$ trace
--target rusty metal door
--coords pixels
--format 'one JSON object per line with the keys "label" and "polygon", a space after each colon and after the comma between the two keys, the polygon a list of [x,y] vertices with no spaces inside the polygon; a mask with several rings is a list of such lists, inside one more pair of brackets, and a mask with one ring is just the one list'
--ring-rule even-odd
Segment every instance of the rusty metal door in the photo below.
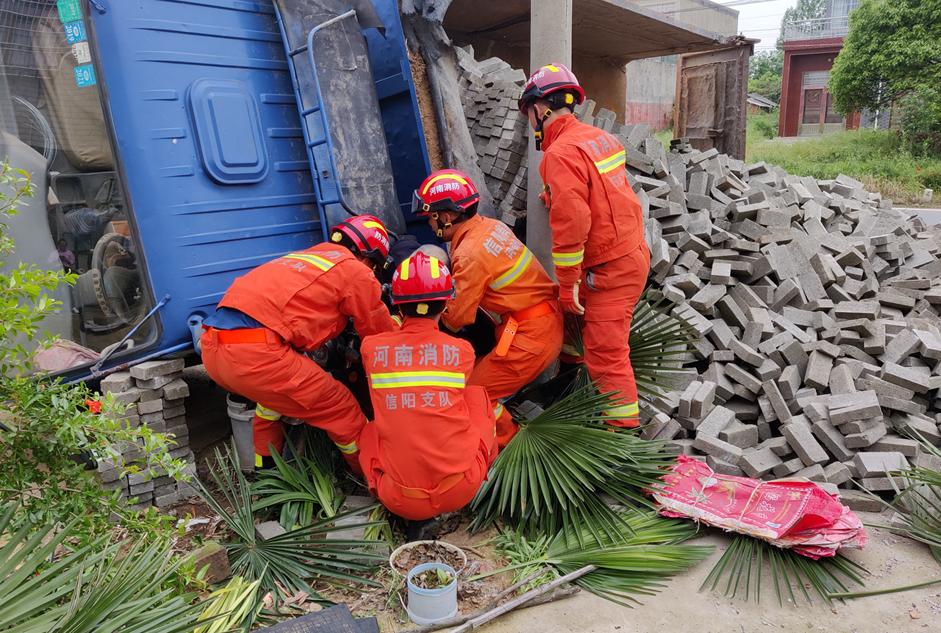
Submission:
{"label": "rusty metal door", "polygon": [[677,72],[677,86],[674,109],[674,138],[686,137],[696,149],[705,150],[715,147],[720,152],[744,160],[745,146],[747,85],[749,59],[753,51],[753,40],[742,39],[729,47],[713,51],[680,55]]}

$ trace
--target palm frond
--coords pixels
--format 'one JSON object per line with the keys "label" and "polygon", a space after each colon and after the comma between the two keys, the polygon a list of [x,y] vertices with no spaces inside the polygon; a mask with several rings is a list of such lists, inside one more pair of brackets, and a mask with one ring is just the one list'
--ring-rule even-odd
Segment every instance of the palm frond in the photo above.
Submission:
{"label": "palm frond", "polygon": [[[698,533],[694,524],[660,517],[650,511],[629,510],[618,514],[619,521],[628,527],[626,533],[616,538],[602,537],[601,541],[592,541],[585,526],[569,527],[550,538],[545,537],[531,540],[522,535],[504,534],[498,545],[518,569],[537,571],[540,566],[549,566],[560,577],[588,565],[597,566],[596,570],[575,581],[577,585],[601,597],[626,606],[638,604],[637,595],[652,595],[661,589],[669,578],[700,562],[713,551],[712,546],[692,545],[684,543]],[[574,535],[575,530],[584,532],[581,537]],[[578,544],[583,542],[590,542],[586,547]]]}
{"label": "palm frond", "polygon": [[263,605],[258,592],[260,581],[249,582],[238,576],[233,576],[226,585],[212,592],[207,600],[206,605],[199,617],[199,624],[192,633],[227,633],[233,631],[250,629]]}
{"label": "palm frond", "polygon": [[119,544],[109,544],[106,538],[95,540],[80,548],[61,551],[62,542],[76,536],[74,522],[57,532],[53,525],[12,529],[12,519],[18,509],[12,504],[0,509],[0,601],[0,630],[24,633],[113,633],[119,631],[146,631],[156,633],[190,633],[196,624],[201,607],[193,602],[194,596],[169,590],[182,560],[173,556],[168,543],[134,544],[125,552]]}
{"label": "palm frond", "polygon": [[[193,480],[197,492],[234,534],[234,539],[227,545],[232,571],[250,581],[259,581],[263,592],[272,592],[279,598],[286,591],[292,593],[303,591],[319,601],[325,601],[310,587],[313,580],[346,587],[359,584],[381,586],[369,577],[384,556],[378,552],[383,542],[360,539],[338,539],[330,535],[337,531],[336,522],[349,517],[367,515],[377,504],[341,513],[265,540],[255,530],[251,487],[238,467],[230,448],[224,455],[217,449],[214,462],[208,471],[224,502],[216,498],[201,481]],[[343,524],[343,530],[374,526],[376,522],[364,521],[356,524]]]}
{"label": "palm frond", "polygon": [[[611,404],[610,396],[597,394],[590,384],[570,394],[531,420],[521,421],[519,432],[497,458],[471,506],[476,516],[470,528],[479,529],[501,517],[527,534],[554,534],[567,527],[586,526],[592,539],[597,540],[606,535],[616,539],[626,530],[623,521],[602,496],[607,495],[617,504],[648,503],[641,490],[656,482],[664,469],[672,463],[673,457],[664,452],[662,443],[644,441],[632,433],[608,428],[603,423],[603,413]],[[580,539],[585,535],[583,531],[574,529],[564,532]]]}
{"label": "palm frond", "polygon": [[[686,367],[692,359],[689,346],[700,338],[695,329],[686,321],[668,312],[670,305],[658,291],[648,287],[639,299],[634,311],[629,338],[631,364],[634,371],[636,385],[641,399],[648,401],[685,384],[688,373]],[[580,355],[584,348],[581,330],[582,326],[581,318],[566,319],[566,339]],[[580,366],[574,382],[574,389],[582,388],[588,381],[587,370]]]}
{"label": "palm frond", "polygon": [[762,593],[762,576],[768,574],[779,604],[783,606],[786,601],[794,605],[804,601],[812,603],[815,596],[825,602],[829,602],[832,594],[848,591],[851,585],[864,585],[863,574],[867,573],[864,568],[841,554],[831,558],[811,559],[786,549],[779,548],[759,539],[740,535],[735,537],[702,584],[700,590],[720,591],[732,598],[739,596],[746,600],[752,599],[759,603]]}
{"label": "palm frond", "polygon": [[253,492],[258,498],[254,505],[254,511],[275,506],[280,506],[280,523],[286,529],[313,524],[315,518],[329,518],[335,516],[342,504],[343,498],[336,488],[332,475],[322,470],[316,461],[299,455],[293,463],[287,461],[275,452],[272,456],[276,467],[261,472],[253,487]]}

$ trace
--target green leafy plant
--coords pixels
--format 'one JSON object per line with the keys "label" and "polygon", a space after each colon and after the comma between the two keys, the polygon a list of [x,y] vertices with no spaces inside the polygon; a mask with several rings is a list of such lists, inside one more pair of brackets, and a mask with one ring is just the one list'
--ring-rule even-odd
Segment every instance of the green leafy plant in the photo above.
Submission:
{"label": "green leafy plant", "polygon": [[254,505],[254,510],[280,506],[280,524],[287,529],[312,524],[316,518],[323,519],[332,518],[339,511],[343,501],[343,497],[336,488],[332,474],[322,470],[315,461],[299,455],[293,463],[288,462],[275,452],[272,456],[276,467],[261,472],[254,486],[254,492],[258,498]]}
{"label": "green leafy plant", "polygon": [[[374,505],[339,514],[267,539],[262,538],[256,530],[251,487],[239,467],[231,449],[223,453],[217,449],[209,471],[212,482],[222,498],[218,500],[201,481],[193,480],[197,491],[233,534],[233,539],[227,546],[232,572],[250,581],[259,581],[262,592],[272,592],[277,598],[289,593],[306,592],[317,602],[327,602],[310,586],[316,581],[342,586],[358,585],[382,586],[368,577],[385,557],[377,552],[382,542],[365,540],[332,538],[331,534],[338,530],[336,522],[350,517],[366,515],[374,509]],[[343,530],[374,525],[369,521],[342,525]]]}
{"label": "green leafy plant", "polygon": [[762,575],[770,572],[773,588],[779,604],[783,605],[786,600],[797,606],[801,597],[809,603],[813,603],[813,595],[826,602],[831,601],[831,594],[847,591],[849,585],[864,585],[863,574],[867,573],[864,568],[841,554],[831,558],[811,559],[748,536],[736,536],[712,569],[700,589],[720,590],[725,578],[723,593],[731,598],[740,595],[746,600],[750,598],[759,601],[762,593]]}
{"label": "green leafy plant", "polygon": [[72,550],[64,545],[77,536],[77,524],[73,521],[56,533],[53,523],[42,524],[35,529],[28,525],[15,526],[14,519],[19,512],[15,504],[8,504],[0,510],[0,593],[0,630],[26,633],[109,633],[145,630],[149,633],[192,633],[202,606],[193,602],[194,596],[173,590],[174,578],[181,560],[172,555],[166,543],[148,543],[141,541],[124,549],[121,544],[109,544],[105,536]]}
{"label": "green leafy plant", "polygon": [[[78,538],[87,541],[113,529],[108,517],[115,513],[130,529],[155,537],[166,534],[168,522],[151,513],[141,516],[126,509],[116,496],[104,490],[86,467],[96,460],[110,460],[127,473],[150,469],[180,477],[185,464],[168,456],[172,441],[165,435],[153,432],[145,425],[134,428],[122,421],[123,410],[109,397],[100,400],[101,410],[97,413],[99,396],[82,384],[70,385],[31,374],[31,349],[48,342],[42,335],[42,321],[62,307],[50,294],[62,284],[73,284],[75,276],[11,262],[15,247],[4,220],[16,215],[18,208],[33,193],[29,174],[0,161],[0,404],[0,503],[16,501],[18,510],[17,520],[38,524],[79,519]],[[129,445],[138,446],[143,456],[141,463],[124,464],[118,448]]]}
{"label": "green leafy plant", "polygon": [[587,534],[597,541],[605,537],[617,538],[627,527],[602,495],[606,495],[617,504],[648,503],[641,490],[654,484],[674,459],[664,452],[662,443],[642,440],[633,433],[605,426],[603,413],[612,404],[609,396],[597,394],[593,386],[589,385],[577,389],[533,419],[520,421],[520,430],[497,458],[471,506],[475,516],[470,528],[479,529],[500,518],[521,529],[525,535],[552,534],[577,525],[585,528],[565,533],[580,538]]}
{"label": "green leafy plant", "polygon": [[198,619],[199,623],[192,633],[226,633],[237,630],[246,631],[250,629],[263,605],[258,592],[260,581],[248,582],[239,576],[235,576],[224,586],[212,592],[207,600],[205,607]]}
{"label": "green leafy plant", "polygon": [[[889,503],[882,501],[887,508],[895,511],[895,520],[887,525],[879,525],[879,527],[904,536],[928,546],[936,561],[941,565],[941,471],[923,466],[919,466],[908,470],[892,473],[893,480],[900,478],[905,480],[906,486],[895,485],[897,496]],[[901,592],[941,584],[941,577],[936,577],[919,583],[871,591],[857,592],[832,592],[830,598],[848,599]],[[912,431],[908,435],[920,443],[922,452],[941,460],[941,450],[916,431]]]}
{"label": "green leafy plant", "polygon": [[553,536],[530,539],[521,533],[505,532],[498,542],[499,550],[518,562],[503,570],[521,568],[538,570],[541,565],[550,568],[560,577],[589,565],[594,565],[597,569],[576,580],[575,584],[599,596],[625,606],[638,604],[637,595],[652,595],[661,589],[669,578],[700,562],[713,551],[712,546],[696,545],[684,543],[698,533],[693,523],[663,518],[650,511],[628,510],[617,515],[627,529],[615,538],[603,536],[598,541],[586,526],[573,526],[560,531]]}

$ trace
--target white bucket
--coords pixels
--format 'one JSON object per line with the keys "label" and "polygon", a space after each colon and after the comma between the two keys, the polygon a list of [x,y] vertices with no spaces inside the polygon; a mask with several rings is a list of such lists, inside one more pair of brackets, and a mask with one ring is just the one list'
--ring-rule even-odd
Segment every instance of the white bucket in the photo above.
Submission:
{"label": "white bucket", "polygon": [[240,469],[244,472],[250,472],[254,471],[255,456],[252,427],[252,422],[254,415],[254,408],[249,408],[247,403],[235,401],[228,394],[227,399],[227,408]]}
{"label": "white bucket", "polygon": [[[408,572],[407,579],[408,602],[406,610],[410,619],[416,624],[422,626],[432,625],[456,616],[458,612],[457,599],[457,574],[453,568],[446,564],[437,562],[430,562],[417,565]],[[447,586],[434,589],[424,589],[417,586],[412,582],[414,576],[423,572],[436,569],[440,569],[450,574],[452,580]]]}

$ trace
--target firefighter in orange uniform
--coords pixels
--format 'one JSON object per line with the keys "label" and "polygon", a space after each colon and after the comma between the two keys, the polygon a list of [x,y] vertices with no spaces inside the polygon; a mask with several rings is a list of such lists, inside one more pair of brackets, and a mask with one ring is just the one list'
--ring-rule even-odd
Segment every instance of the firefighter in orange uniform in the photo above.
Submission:
{"label": "firefighter in orange uniform", "polygon": [[485,389],[467,385],[474,365],[474,353],[470,344],[438,330],[438,321],[448,299],[455,293],[450,271],[436,258],[418,251],[400,264],[392,280],[392,300],[404,321],[400,330],[366,337],[362,342],[361,350],[375,416],[360,436],[360,464],[371,492],[393,513],[411,521],[422,521],[464,507],[475,495],[496,455],[495,421]]}
{"label": "firefighter in orange uniform", "polygon": [[215,313],[206,319],[201,340],[202,358],[209,376],[224,388],[259,403],[252,424],[257,467],[270,465],[270,448],[280,452],[284,443],[281,415],[297,418],[326,431],[350,464],[358,468],[357,439],[367,420],[350,391],[306,355],[342,332],[351,318],[361,337],[392,330],[395,324],[381,299],[381,289],[373,271],[384,264],[389,250],[389,235],[383,224],[374,216],[360,215],[342,222],[331,231],[331,240],[300,252],[292,253],[267,263],[236,279],[224,296]]}
{"label": "firefighter in orange uniform", "polygon": [[430,175],[415,193],[412,212],[425,216],[438,239],[449,242],[456,292],[442,317],[443,324],[453,331],[474,322],[478,307],[500,317],[496,348],[477,363],[469,384],[484,386],[492,400],[497,424],[497,436],[500,447],[505,447],[518,428],[500,401],[536,379],[559,355],[562,342],[562,315],[558,305],[556,286],[529,249],[516,238],[508,226],[498,220],[477,215],[479,195],[472,181],[464,173],[454,170],[441,170]]}
{"label": "firefighter in orange uniform", "polygon": [[639,423],[638,395],[630,360],[629,335],[633,311],[647,281],[650,257],[645,241],[641,206],[629,183],[625,167],[625,149],[613,135],[577,120],[572,113],[575,105],[585,100],[585,93],[572,73],[562,64],[543,66],[530,77],[519,101],[520,111],[527,114],[537,140],[537,147],[545,152],[539,170],[546,188],[543,199],[547,204],[552,235],[552,254],[562,308],[568,313],[583,315],[584,360],[590,376],[601,391],[614,393],[617,404],[607,412],[610,425],[636,427]]}

